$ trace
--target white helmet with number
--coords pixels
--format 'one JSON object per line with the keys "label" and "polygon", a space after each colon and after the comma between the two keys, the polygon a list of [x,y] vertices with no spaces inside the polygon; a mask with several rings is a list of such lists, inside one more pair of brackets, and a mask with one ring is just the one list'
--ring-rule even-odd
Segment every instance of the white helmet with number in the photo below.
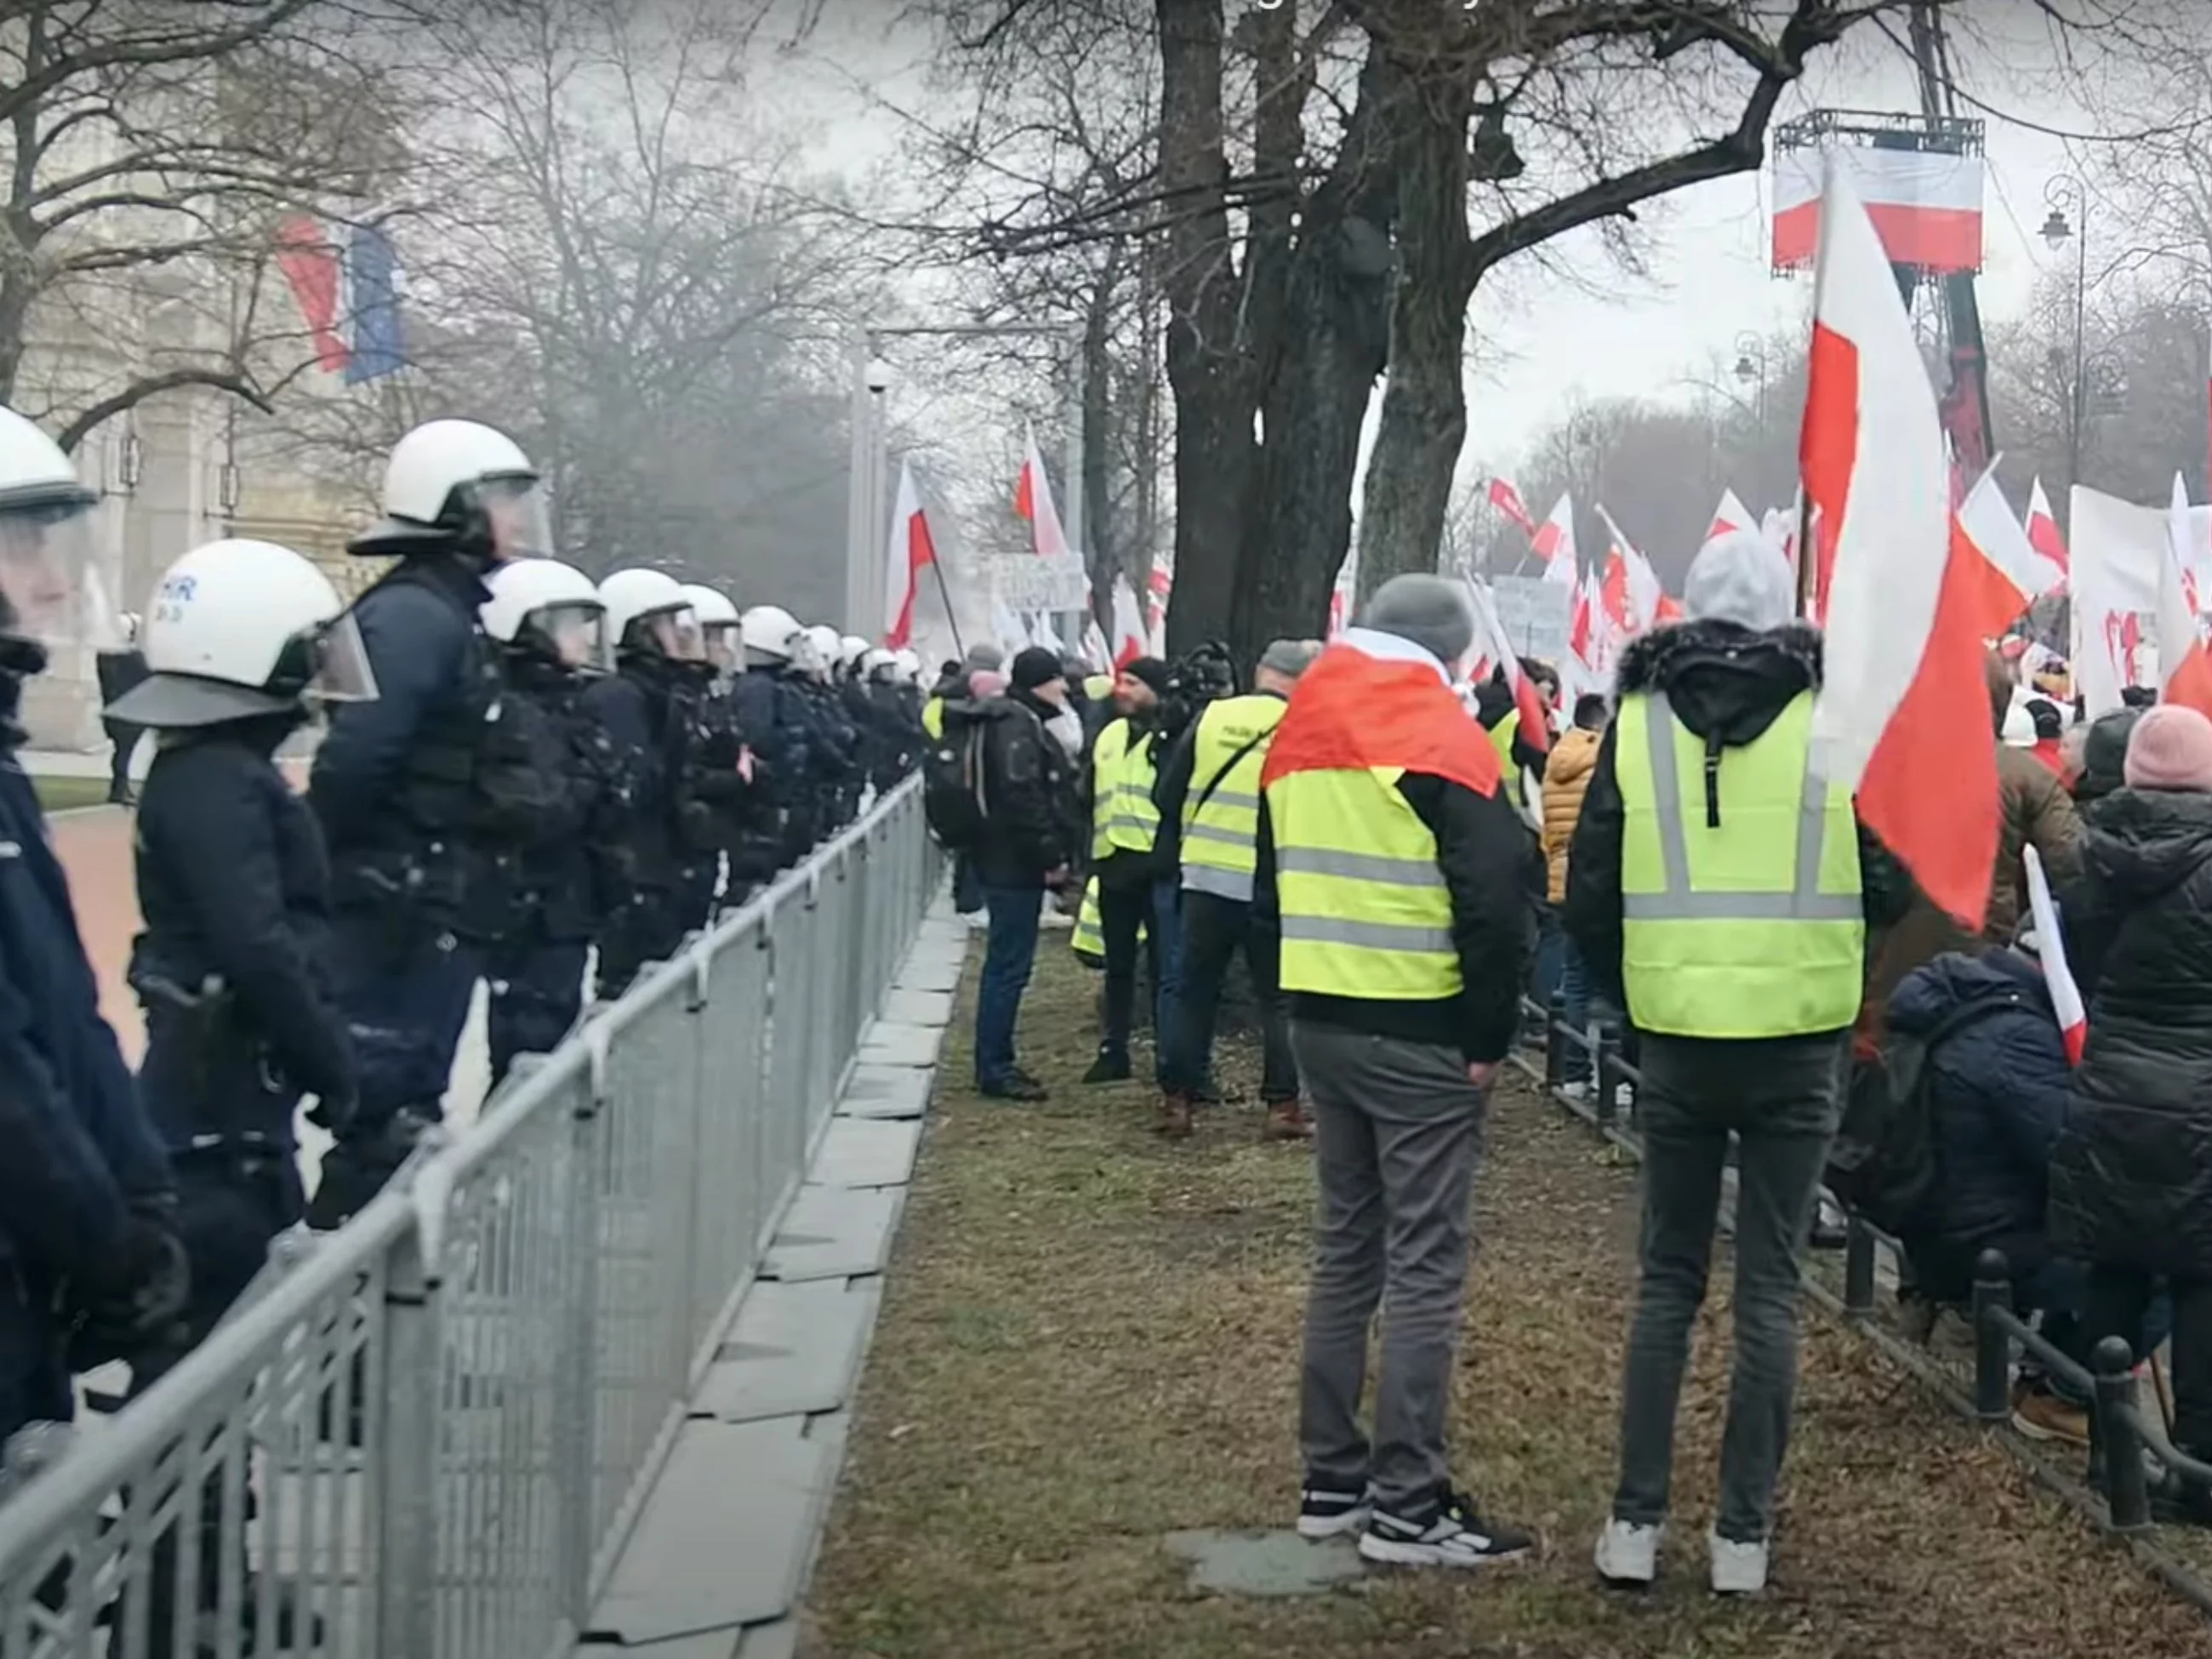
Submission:
{"label": "white helmet with number", "polygon": [[381,501],[386,520],[349,544],[349,550],[368,556],[448,549],[480,556],[494,564],[519,557],[549,555],[553,543],[538,471],[513,439],[489,426],[468,420],[439,419],[416,427],[401,438],[388,459]]}
{"label": "white helmet with number", "polygon": [[44,669],[46,650],[70,640],[105,648],[122,642],[119,614],[108,602],[98,580],[90,514],[99,494],[82,483],[70,459],[46,433],[14,410],[0,407],[0,672],[33,674]]}
{"label": "white helmet with number", "polygon": [[628,650],[655,650],[672,659],[683,659],[695,653],[698,623],[683,587],[664,571],[639,567],[612,573],[599,584],[599,592],[605,605],[607,632],[617,655]]}
{"label": "white helmet with number", "polygon": [[769,662],[791,662],[799,653],[805,637],[805,630],[788,611],[775,605],[759,605],[744,611],[742,619],[742,641],[747,652]]}
{"label": "white helmet with number", "polygon": [[479,608],[486,634],[502,644],[534,649],[542,656],[574,669],[596,670],[605,666],[605,604],[598,588],[583,572],[556,559],[538,558],[515,561],[493,568],[484,579],[491,598]]}
{"label": "white helmet with number", "polygon": [[155,590],[143,634],[148,677],[106,710],[112,719],[161,728],[188,728],[300,709],[309,701],[364,701],[376,696],[375,684],[356,628],[333,586],[312,562],[288,547],[255,539],[224,539],[195,548],[171,564]]}
{"label": "white helmet with number", "polygon": [[723,668],[737,666],[741,643],[742,619],[733,603],[720,591],[701,584],[684,583],[681,590],[690,601],[708,657]]}

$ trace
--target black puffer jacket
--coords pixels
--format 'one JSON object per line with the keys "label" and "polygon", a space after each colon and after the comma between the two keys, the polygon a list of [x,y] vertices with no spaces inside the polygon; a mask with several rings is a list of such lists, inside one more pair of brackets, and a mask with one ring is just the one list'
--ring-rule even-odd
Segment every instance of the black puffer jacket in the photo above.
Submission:
{"label": "black puffer jacket", "polygon": [[2069,1118],[2054,1155],[2051,1176],[2051,1228],[2054,1246],[2103,1263],[2193,1279],[2212,1279],[2212,795],[2120,789],[2105,799],[2089,824],[2081,884],[2066,898],[2069,944],[2081,964],[2088,1006],[2087,1052],[2075,1075]]}

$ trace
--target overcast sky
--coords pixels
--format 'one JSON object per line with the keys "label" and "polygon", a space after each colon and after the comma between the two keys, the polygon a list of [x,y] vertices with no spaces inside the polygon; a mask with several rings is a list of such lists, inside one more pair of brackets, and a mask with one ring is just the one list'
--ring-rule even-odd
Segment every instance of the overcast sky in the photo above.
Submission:
{"label": "overcast sky", "polygon": [[[1538,429],[1579,400],[1624,394],[1688,400],[1698,395],[1684,379],[1705,376],[1717,355],[1731,362],[1741,332],[1806,328],[1811,283],[1771,276],[1768,256],[1770,174],[1763,173],[1694,187],[1644,213],[1650,277],[1619,275],[1587,230],[1553,245],[1559,255],[1596,274],[1603,293],[1579,291],[1524,264],[1508,267],[1478,292],[1470,320],[1470,431],[1466,465],[1508,469]],[[806,121],[823,163],[861,178],[899,143],[903,123],[852,88],[858,81],[902,107],[922,108],[926,35],[833,6],[797,58],[763,87],[770,110]],[[1980,289],[1984,316],[1996,319],[2024,309],[2037,275],[2057,258],[2035,234],[2045,215],[2045,186],[2068,166],[2065,142],[1987,110],[1989,156],[1984,192],[1985,266]],[[2033,9],[1992,0],[1967,15],[1980,40],[1961,52],[1961,81],[1987,105],[2063,131],[2085,128],[2089,119],[2040,69],[2048,50],[2036,37],[2003,34],[2007,17],[2032,15]],[[1918,106],[1910,66],[1886,44],[1864,33],[1847,56],[1831,56],[1785,100],[1784,116],[1822,106],[1902,110]],[[2093,262],[2100,231],[2094,202],[2089,217]]]}

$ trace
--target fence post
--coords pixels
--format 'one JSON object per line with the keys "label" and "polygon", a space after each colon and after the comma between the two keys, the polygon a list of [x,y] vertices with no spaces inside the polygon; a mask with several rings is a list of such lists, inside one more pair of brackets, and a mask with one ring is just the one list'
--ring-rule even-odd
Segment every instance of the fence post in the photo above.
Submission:
{"label": "fence post", "polygon": [[2136,1425],[2137,1389],[2132,1351],[2125,1340],[2113,1335],[2100,1342],[2092,1358],[2094,1376],[2094,1426],[2103,1460],[2103,1480],[2112,1530],[2118,1532],[2136,1532],[2149,1526],[2150,1518],[2143,1444]]}
{"label": "fence post", "polygon": [[1618,1028],[1611,1024],[1593,1022],[1590,1030],[1595,1039],[1592,1049],[1592,1102],[1596,1122],[1601,1126],[1609,1126],[1615,1120],[1617,1090],[1620,1080],[1617,1069],[1620,1034]]}
{"label": "fence post", "polygon": [[[438,1557],[437,1441],[441,1355],[435,1272],[425,1255],[420,1224],[407,1229],[394,1244],[386,1273],[381,1364],[369,1385],[381,1391],[383,1432],[374,1485],[377,1535],[375,1583],[377,1650],[394,1654],[430,1654],[436,1650],[436,1574]],[[334,1431],[343,1436],[347,1425],[339,1422]]]}
{"label": "fence post", "polygon": [[592,1024],[583,1030],[590,1058],[586,1080],[570,1108],[566,1149],[567,1200],[562,1245],[568,1252],[568,1301],[561,1315],[552,1393],[554,1487],[560,1498],[555,1542],[559,1605],[574,1630],[582,1631],[592,1610],[593,1559],[597,1547],[599,1500],[596,1453],[598,1404],[596,1387],[602,1235],[600,1121],[608,1097],[606,1037],[603,1029]]}
{"label": "fence post", "polygon": [[1977,1417],[1984,1423],[2002,1423],[2010,1419],[2011,1334],[2001,1319],[2011,1310],[2013,1298],[2008,1260],[2000,1250],[1982,1251],[1977,1261],[1971,1302],[1974,1329],[1975,1358],[1974,1401]]}
{"label": "fence post", "polygon": [[1846,1234],[1844,1306],[1848,1315],[1864,1316],[1872,1312],[1875,1300],[1876,1276],[1875,1238],[1872,1231],[1855,1214],[1848,1218]]}
{"label": "fence post", "polygon": [[1547,1010],[1545,1033],[1545,1056],[1543,1081],[1547,1089],[1559,1086],[1565,1080],[1565,1000],[1563,994],[1554,991]]}

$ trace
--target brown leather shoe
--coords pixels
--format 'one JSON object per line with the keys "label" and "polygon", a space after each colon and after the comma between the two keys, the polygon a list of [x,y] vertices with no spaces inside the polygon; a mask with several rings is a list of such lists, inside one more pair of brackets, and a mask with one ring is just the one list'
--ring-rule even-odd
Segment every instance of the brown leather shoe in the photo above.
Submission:
{"label": "brown leather shoe", "polygon": [[1161,1096],[1157,1126],[1158,1132],[1165,1138],[1178,1139],[1188,1138],[1194,1133],[1193,1103],[1189,1095],[1169,1091]]}
{"label": "brown leather shoe", "polygon": [[1267,1102],[1262,1128],[1263,1140],[1284,1142],[1311,1140],[1313,1133],[1313,1122],[1297,1099]]}

